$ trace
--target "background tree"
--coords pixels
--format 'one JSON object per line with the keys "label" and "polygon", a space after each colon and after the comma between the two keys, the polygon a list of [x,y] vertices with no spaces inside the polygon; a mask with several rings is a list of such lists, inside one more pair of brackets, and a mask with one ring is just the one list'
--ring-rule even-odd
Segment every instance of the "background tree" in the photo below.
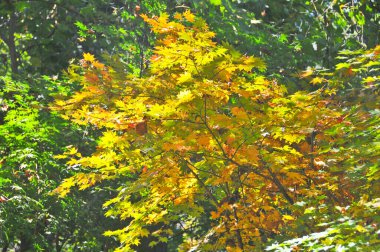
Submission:
{"label": "background tree", "polygon": [[[75,142],[82,147],[84,152],[91,152],[96,132],[83,128],[73,127],[51,114],[46,105],[52,100],[52,95],[64,95],[76,86],[65,89],[56,81],[61,75],[57,73],[66,68],[70,59],[79,56],[83,49],[92,51],[100,55],[108,51],[113,61],[119,63],[120,69],[133,67],[137,73],[143,69],[141,54],[148,44],[134,34],[125,32],[123,37],[118,29],[137,30],[140,35],[144,27],[138,27],[137,11],[136,7],[138,3],[132,1],[126,4],[103,1],[10,1],[0,2],[0,46],[1,60],[0,69],[2,77],[0,84],[1,95],[0,99],[2,108],[0,113],[1,131],[1,194],[1,209],[0,213],[1,227],[0,247],[4,250],[17,248],[22,251],[33,250],[42,250],[57,251],[70,249],[88,251],[105,251],[115,246],[113,240],[102,236],[106,225],[118,226],[119,224],[104,218],[101,208],[103,196],[109,196],[112,192],[104,189],[100,191],[95,189],[89,192],[74,194],[65,199],[59,200],[49,194],[63,178],[76,171],[64,169],[63,162],[57,162],[53,156],[61,152],[66,146]],[[144,1],[142,8],[153,10],[161,6],[156,1]],[[142,50],[131,50],[129,54],[122,54],[130,45]],[[58,74],[48,78],[45,74]],[[120,41],[111,46],[110,41]],[[129,64],[121,62],[133,59]],[[97,191],[96,197],[90,197],[95,191]]]}
{"label": "background tree", "polygon": [[[66,251],[71,248],[89,251],[105,249],[116,245],[111,239],[104,238],[101,234],[106,226],[118,226],[110,219],[104,219],[102,212],[102,197],[109,196],[109,191],[98,191],[95,198],[91,196],[95,191],[74,194],[64,199],[60,200],[50,194],[63,178],[73,174],[72,170],[63,169],[64,164],[53,157],[68,145],[74,143],[84,151],[91,151],[93,143],[90,136],[80,129],[71,126],[51,113],[46,109],[50,92],[55,92],[59,86],[56,82],[38,80],[37,84],[30,80],[29,85],[21,81],[15,81],[7,77],[1,77],[1,109],[4,116],[0,128],[0,151],[1,155],[0,186],[0,246],[4,252],[10,249],[17,249],[21,251]],[[35,85],[42,85],[50,91],[38,89]],[[39,90],[37,98],[34,94]]]}

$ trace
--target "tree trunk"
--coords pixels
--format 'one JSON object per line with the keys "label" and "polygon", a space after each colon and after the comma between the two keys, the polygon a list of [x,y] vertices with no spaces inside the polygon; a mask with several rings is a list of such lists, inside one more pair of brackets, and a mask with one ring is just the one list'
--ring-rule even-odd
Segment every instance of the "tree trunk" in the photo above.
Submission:
{"label": "tree trunk", "polygon": [[20,237],[20,245],[19,252],[24,252],[31,251],[32,247],[32,243],[31,239],[27,234],[26,236],[23,232]]}
{"label": "tree trunk", "polygon": [[2,247],[2,252],[6,252],[8,250],[9,244],[7,244],[9,243],[5,244],[3,248]]}
{"label": "tree trunk", "polygon": [[9,35],[7,41],[4,41],[7,43],[9,50],[9,52],[11,64],[12,75],[16,75],[18,72],[18,60],[16,48],[15,43],[15,38],[14,34],[16,29],[16,16],[14,12],[13,11],[10,15],[9,30]]}

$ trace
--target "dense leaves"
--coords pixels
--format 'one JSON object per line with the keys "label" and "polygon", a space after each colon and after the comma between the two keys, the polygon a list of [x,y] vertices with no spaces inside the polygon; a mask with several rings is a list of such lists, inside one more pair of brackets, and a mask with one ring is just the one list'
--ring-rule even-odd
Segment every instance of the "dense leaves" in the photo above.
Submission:
{"label": "dense leaves", "polygon": [[52,0],[46,1],[0,0],[0,246],[3,251],[216,251],[331,251],[379,250],[379,97],[379,4],[375,1],[268,0],[156,1]]}
{"label": "dense leaves", "polygon": [[[51,195],[51,191],[58,186],[59,182],[65,177],[71,174],[71,171],[63,169],[64,163],[52,157],[60,152],[69,144],[68,140],[78,139],[75,144],[89,150],[91,149],[81,131],[70,126],[55,115],[48,113],[47,106],[48,100],[47,92],[36,89],[35,85],[44,85],[48,90],[57,91],[56,87],[57,83],[46,80],[32,81],[29,85],[21,82],[14,81],[10,78],[2,77],[0,81],[2,85],[0,102],[1,102],[0,149],[1,157],[0,172],[0,245],[5,252],[7,248],[18,248],[22,251],[66,251],[72,247],[86,251],[100,250],[101,246],[108,246],[112,245],[112,240],[103,238],[101,234],[106,226],[112,224],[111,220],[103,219],[101,212],[101,199],[97,202],[92,198],[88,201],[90,193],[82,193],[60,200]],[[34,97],[33,92],[39,91],[39,97]],[[97,198],[102,199],[104,193],[100,193]]]}
{"label": "dense leaves", "polygon": [[[90,54],[85,54],[79,66],[72,65],[69,72],[70,79],[81,82],[82,88],[67,100],[58,100],[52,108],[63,111],[64,117],[82,125],[91,125],[103,131],[94,154],[84,157],[73,147],[61,157],[70,157],[69,165],[82,167],[87,171],[66,179],[55,192],[64,197],[74,184],[83,190],[101,181],[129,178],[125,186],[118,187],[119,195],[104,204],[108,216],[116,216],[129,221],[128,227],[114,231],[107,231],[104,235],[116,235],[123,244],[119,251],[129,250],[140,243],[141,237],[151,236],[151,246],[159,242],[167,242],[174,237],[182,236],[181,250],[244,250],[263,249],[263,243],[282,237],[309,236],[283,244],[311,246],[309,242],[329,237],[326,247],[334,243],[334,234],[344,232],[349,242],[338,243],[340,247],[358,245],[368,246],[368,242],[377,244],[377,219],[362,214],[370,209],[377,211],[376,171],[378,154],[376,139],[378,135],[378,119],[372,115],[377,113],[378,93],[377,72],[379,48],[369,50],[343,53],[357,55],[337,65],[336,72],[306,70],[300,76],[319,86],[312,92],[300,91],[288,94],[285,86],[261,74],[267,67],[261,59],[241,54],[227,44],[220,45],[213,41],[214,35],[202,19],[188,11],[175,15],[171,22],[166,14],[156,18],[143,17],[158,37],[148,75],[144,78],[138,78],[133,74],[117,72],[99,62]],[[346,101],[346,84],[351,84],[370,97],[364,104]],[[357,232],[374,234],[359,238]],[[192,230],[200,225],[200,235]],[[365,192],[371,186],[371,193]]]}

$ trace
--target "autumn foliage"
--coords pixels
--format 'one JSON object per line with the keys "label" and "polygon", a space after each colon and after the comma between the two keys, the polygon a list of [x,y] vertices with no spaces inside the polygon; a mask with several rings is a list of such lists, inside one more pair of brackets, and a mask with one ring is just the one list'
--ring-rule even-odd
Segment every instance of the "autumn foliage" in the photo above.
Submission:
{"label": "autumn foliage", "polygon": [[[104,203],[107,216],[117,216],[126,222],[126,228],[108,231],[104,235],[115,236],[121,241],[120,251],[128,251],[139,245],[141,237],[150,237],[150,246],[181,236],[180,251],[216,251],[221,248],[230,251],[249,251],[264,249],[263,244],[299,237],[332,228],[352,238],[362,235],[368,236],[368,244],[379,244],[376,236],[378,219],[373,217],[379,208],[379,184],[380,174],[378,165],[379,149],[379,46],[368,51],[344,52],[340,55],[344,61],[332,71],[311,69],[297,75],[301,78],[310,81],[310,88],[289,93],[286,87],[273,78],[266,77],[266,65],[260,58],[244,55],[225,43],[219,44],[214,41],[215,35],[203,20],[188,12],[174,15],[172,22],[167,15],[151,18],[141,15],[158,37],[153,56],[149,63],[149,73],[140,78],[128,73],[118,71],[97,61],[92,54],[86,53],[78,65],[72,65],[67,71],[72,83],[80,83],[81,89],[65,99],[58,99],[52,107],[74,123],[102,130],[95,153],[84,157],[74,146],[57,158],[68,158],[68,166],[80,167],[80,172],[64,181],[54,192],[63,197],[75,186],[85,189],[107,180],[124,180],[123,186],[117,188],[117,196]],[[355,219],[353,228],[343,228],[335,221],[341,218]],[[318,240],[333,239],[335,233],[331,232]]]}

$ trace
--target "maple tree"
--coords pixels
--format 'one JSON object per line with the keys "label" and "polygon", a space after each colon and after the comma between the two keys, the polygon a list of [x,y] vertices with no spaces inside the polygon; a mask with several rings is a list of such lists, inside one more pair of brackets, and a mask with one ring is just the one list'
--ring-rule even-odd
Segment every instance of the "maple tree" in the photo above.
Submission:
{"label": "maple tree", "polygon": [[[0,251],[110,251],[117,246],[117,239],[101,235],[106,229],[121,230],[107,233],[119,237],[124,250],[150,251],[199,250],[284,250],[378,250],[379,134],[378,79],[379,3],[372,1],[231,0],[193,1],[136,0],[116,1],[95,0],[49,1],[7,0],[0,3]],[[177,21],[171,24],[166,18],[145,19],[156,32],[149,32],[149,26],[139,14],[158,15],[165,11],[170,15],[188,9],[205,19],[212,33],[190,13],[176,15]],[[53,96],[64,100],[54,106],[74,122],[63,120],[48,108]],[[72,58],[77,58],[88,51],[80,64],[70,66],[68,75],[61,74]],[[117,196],[115,202],[105,206],[112,218],[103,217],[102,203]],[[66,197],[57,198],[49,193],[64,179],[68,179],[56,192]],[[79,159],[70,161],[54,159],[70,144],[64,157]],[[156,38],[156,53],[151,59]],[[250,58],[243,55],[255,55],[261,58]],[[159,196],[165,200],[155,204]],[[134,208],[124,211],[129,204]]]}
{"label": "maple tree", "polygon": [[[71,80],[79,82],[83,87],[66,100],[57,100],[53,108],[62,111],[63,117],[81,125],[90,125],[103,131],[96,150],[91,156],[83,156],[73,147],[58,158],[70,157],[69,166],[81,166],[82,171],[64,181],[54,192],[64,197],[74,185],[83,190],[102,181],[127,178],[125,184],[117,189],[119,194],[104,204],[108,216],[118,216],[130,224],[121,230],[108,231],[104,234],[117,236],[122,243],[120,251],[129,250],[138,245],[142,237],[152,236],[151,247],[160,242],[166,242],[177,233],[183,235],[180,250],[214,250],[224,248],[230,251],[247,251],[262,248],[262,244],[281,234],[290,237],[316,232],[314,225],[321,221],[306,214],[322,215],[326,209],[339,209],[342,214],[346,206],[361,199],[361,207],[372,203],[378,191],[377,187],[363,196],[361,191],[379,180],[377,166],[378,148],[373,142],[378,132],[378,120],[371,115],[377,111],[378,97],[374,96],[372,102],[359,107],[342,100],[339,91],[344,89],[345,79],[355,76],[361,81],[370,68],[377,72],[379,47],[372,50],[351,53],[357,55],[353,61],[338,65],[335,72],[328,72],[308,70],[299,75],[303,78],[310,78],[312,85],[319,85],[314,92],[298,91],[289,95],[285,86],[263,76],[266,65],[260,58],[243,55],[227,44],[218,44],[213,41],[214,35],[204,21],[189,12],[174,15],[175,20],[171,22],[166,14],[155,18],[143,17],[158,37],[148,76],[140,78],[128,73],[117,72],[96,60],[91,54],[85,53],[79,65],[72,65],[67,72]],[[377,231],[376,220],[369,216],[364,216],[361,224],[357,224],[357,232],[373,232]],[[361,92],[378,92],[378,77],[374,76],[364,78],[365,86],[357,86]],[[369,133],[362,136],[361,144],[366,145],[366,151],[350,142],[359,131]],[[203,226],[205,230],[202,235],[196,234],[196,226]],[[208,224],[202,223],[206,217]]]}

